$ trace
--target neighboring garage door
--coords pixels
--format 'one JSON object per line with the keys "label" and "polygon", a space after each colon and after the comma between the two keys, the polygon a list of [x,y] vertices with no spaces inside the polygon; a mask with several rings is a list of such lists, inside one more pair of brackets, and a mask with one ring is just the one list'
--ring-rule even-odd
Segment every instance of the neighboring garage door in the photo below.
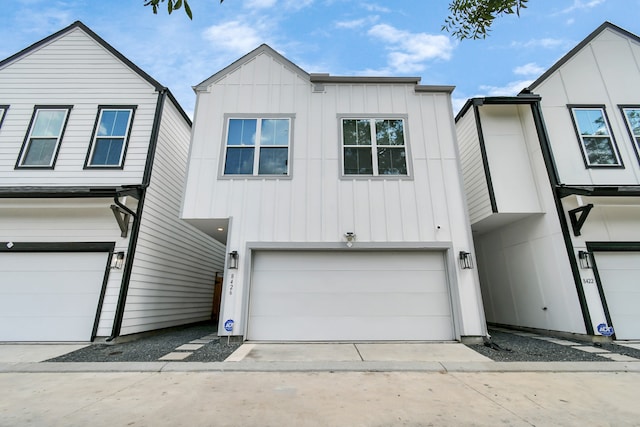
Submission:
{"label": "neighboring garage door", "polygon": [[595,256],[598,273],[615,333],[617,339],[640,339],[640,252],[595,252]]}
{"label": "neighboring garage door", "polygon": [[455,338],[444,256],[442,252],[410,251],[383,252],[373,251],[265,251],[254,253],[250,295],[247,340],[305,341],[368,340],[451,340]]}
{"label": "neighboring garage door", "polygon": [[90,341],[109,253],[100,252],[82,253],[52,252],[34,253],[30,252],[10,253],[0,253],[0,341]]}

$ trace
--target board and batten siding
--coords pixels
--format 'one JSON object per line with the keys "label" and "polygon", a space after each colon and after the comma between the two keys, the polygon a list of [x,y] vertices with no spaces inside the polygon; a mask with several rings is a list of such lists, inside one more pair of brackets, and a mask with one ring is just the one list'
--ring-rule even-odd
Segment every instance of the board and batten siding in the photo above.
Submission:
{"label": "board and batten siding", "polygon": [[167,98],[164,105],[152,174],[146,196],[121,331],[122,335],[211,319],[215,273],[223,271],[225,247],[179,218],[190,133],[190,127],[171,100]]}
{"label": "board and batten siding", "polygon": [[[469,250],[472,246],[455,144],[450,93],[434,91],[417,91],[413,83],[323,83],[324,90],[316,91],[308,76],[265,53],[261,53],[223,75],[198,95],[190,164],[182,216],[189,219],[231,218],[231,231],[228,237],[228,251],[238,250],[242,262],[247,242],[342,242],[346,232],[355,232],[358,242],[380,243],[391,242],[450,242],[455,250]],[[231,117],[234,113],[248,115],[282,114],[294,117],[292,123],[290,176],[281,178],[229,178],[222,176],[225,138],[225,117]],[[346,177],[342,178],[340,120],[342,116],[404,118],[409,177]],[[235,275],[234,296],[226,295],[224,317],[241,322],[246,269],[238,269]],[[457,278],[461,291],[461,312],[470,319],[481,318],[473,276]],[[482,335],[482,326],[476,321],[462,319],[463,335]]]}
{"label": "board and batten siding", "polygon": [[[582,48],[558,69],[533,89],[535,93],[542,96],[541,105],[556,165],[559,173],[560,183],[568,185],[640,185],[640,164],[634,150],[634,143],[631,139],[618,105],[640,105],[640,43],[622,35],[608,27]],[[570,111],[566,105],[601,105],[605,107],[611,129],[625,168],[586,168],[583,163],[580,144],[572,123]]]}
{"label": "board and batten siding", "polygon": [[[9,105],[0,133],[0,182],[6,186],[97,186],[139,184],[142,179],[158,94],[153,86],[78,27],[0,69],[0,103]],[[123,170],[83,169],[98,111],[98,105],[137,105]],[[67,105],[72,106],[54,170],[14,169],[24,140],[26,136],[35,105]]]}
{"label": "board and batten siding", "polygon": [[474,108],[471,108],[457,121],[456,126],[464,186],[469,212],[471,224],[474,224],[488,217],[493,213],[481,150],[476,119],[474,115]]}

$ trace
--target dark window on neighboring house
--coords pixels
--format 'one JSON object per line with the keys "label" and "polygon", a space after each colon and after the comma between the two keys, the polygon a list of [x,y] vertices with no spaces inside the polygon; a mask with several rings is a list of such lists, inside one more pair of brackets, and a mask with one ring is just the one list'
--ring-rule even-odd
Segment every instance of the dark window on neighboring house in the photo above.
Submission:
{"label": "dark window on neighboring house", "polygon": [[621,110],[624,116],[628,131],[631,138],[637,155],[640,161],[640,106],[620,106]]}
{"label": "dark window on neighboring house", "polygon": [[101,106],[100,105],[90,147],[85,166],[89,168],[120,168],[123,166],[127,145],[135,111],[135,107]]}
{"label": "dark window on neighboring house", "polygon": [[71,106],[36,106],[33,113],[27,134],[23,143],[16,167],[19,168],[25,167],[34,168],[53,168],[64,132]]}
{"label": "dark window on neighboring house", "polygon": [[571,113],[575,129],[577,133],[586,167],[622,167],[623,165],[614,139],[611,130],[604,107],[580,106],[569,106]]}

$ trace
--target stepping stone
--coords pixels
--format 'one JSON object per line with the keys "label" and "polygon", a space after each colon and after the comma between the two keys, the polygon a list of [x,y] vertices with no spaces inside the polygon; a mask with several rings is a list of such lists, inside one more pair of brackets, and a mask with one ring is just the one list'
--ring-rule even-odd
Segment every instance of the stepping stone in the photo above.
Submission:
{"label": "stepping stone", "polygon": [[203,344],[184,344],[176,348],[177,351],[193,351],[198,350],[203,347]]}
{"label": "stepping stone", "polygon": [[606,349],[588,346],[572,346],[574,349],[589,353],[601,354],[606,353],[610,353],[610,351],[606,350]]}
{"label": "stepping stone", "polygon": [[632,357],[615,353],[610,353],[608,354],[599,354],[599,356],[605,357],[610,359],[614,361],[627,362],[627,361],[632,362],[640,362],[640,360]]}
{"label": "stepping stone", "polygon": [[159,360],[173,361],[182,360],[186,359],[186,358],[194,353],[190,352],[172,352],[165,355],[158,359]]}

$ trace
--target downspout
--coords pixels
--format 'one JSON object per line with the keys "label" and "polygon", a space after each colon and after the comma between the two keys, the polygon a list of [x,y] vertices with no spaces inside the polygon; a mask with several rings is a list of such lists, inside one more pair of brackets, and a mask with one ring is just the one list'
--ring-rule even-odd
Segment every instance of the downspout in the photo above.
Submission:
{"label": "downspout", "polygon": [[[168,90],[165,86],[159,91],[154,118],[154,122],[150,138],[149,146],[142,183],[140,187],[140,196],[134,217],[126,260],[117,304],[111,336],[105,341],[111,341],[120,335],[126,302],[138,238],[140,229],[141,221],[147,190],[150,183],[160,129],[161,119]],[[118,206],[123,207],[117,202]]]}
{"label": "downspout", "polygon": [[532,112],[538,135],[546,168],[550,183],[553,197],[561,227],[563,238],[566,248],[574,281],[587,334],[594,335],[594,331],[583,288],[582,289],[581,279],[570,234],[570,229],[565,216],[562,202],[558,193],[559,183],[559,177],[551,151],[549,140],[544,123],[539,100],[535,102],[531,104]]}

